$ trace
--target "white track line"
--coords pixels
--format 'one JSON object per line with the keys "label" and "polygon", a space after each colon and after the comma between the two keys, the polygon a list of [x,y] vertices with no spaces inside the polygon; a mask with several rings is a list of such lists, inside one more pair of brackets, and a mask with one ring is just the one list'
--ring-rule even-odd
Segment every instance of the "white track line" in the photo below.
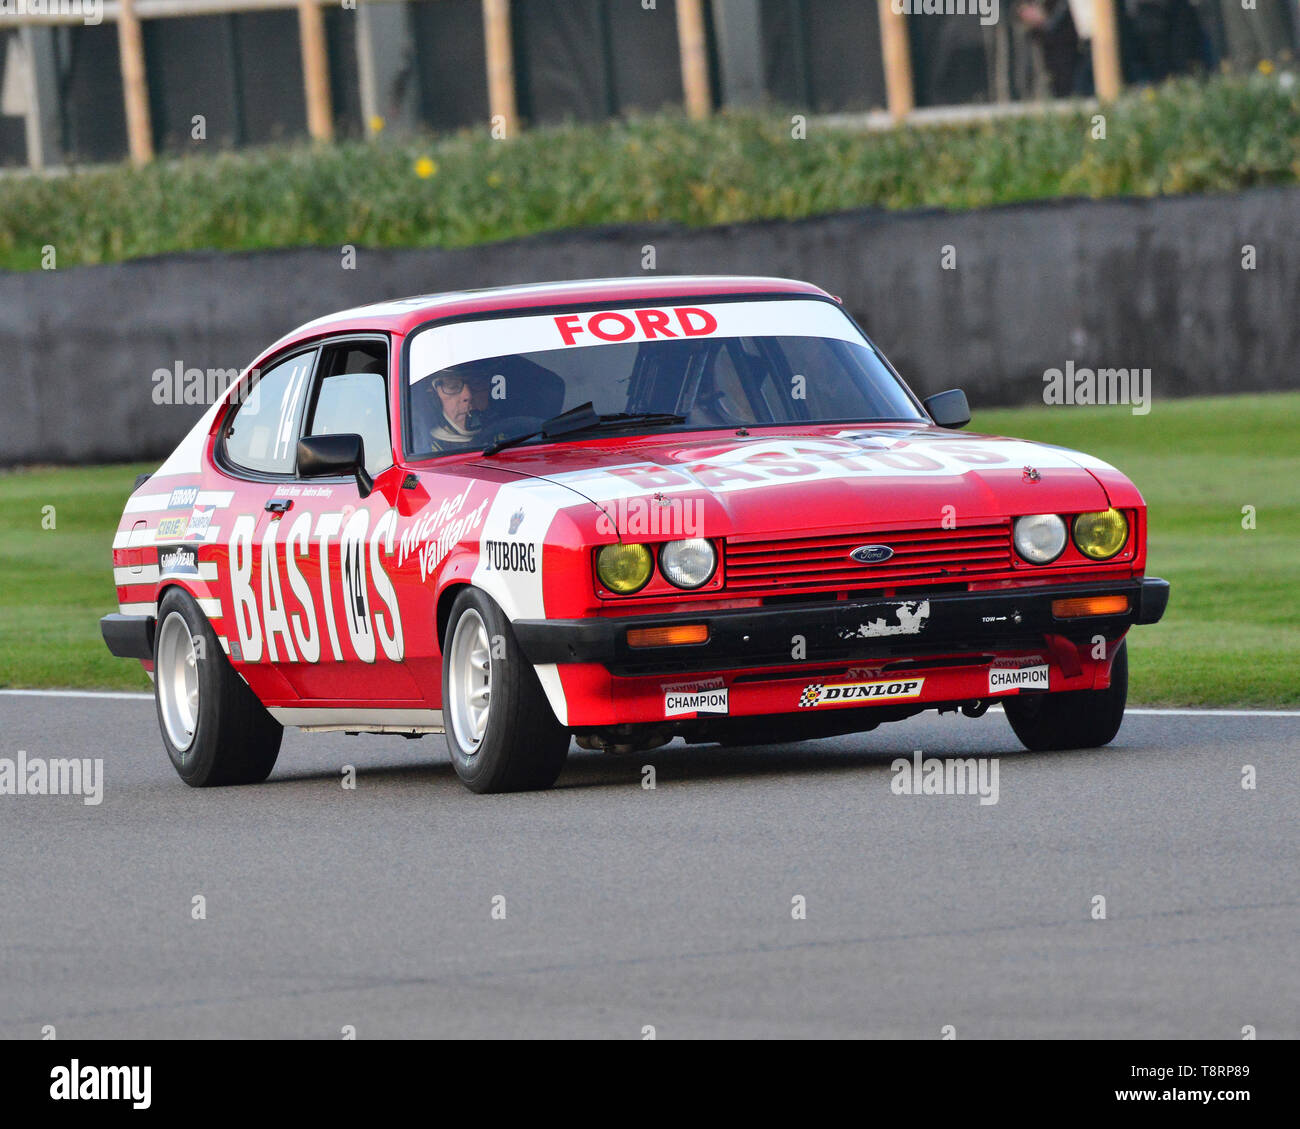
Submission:
{"label": "white track line", "polygon": [[[1236,709],[1188,708],[1181,709],[1171,708],[1150,708],[1130,707],[1125,710],[1125,715],[1146,716],[1223,717],[1300,717],[1300,710]],[[990,707],[990,712],[1000,711],[1003,705],[999,702]]]}
{"label": "white track line", "polygon": [[1168,715],[1184,716],[1259,717],[1300,717],[1300,710],[1200,709],[1167,709],[1134,708],[1125,710],[1126,714],[1155,716]]}
{"label": "white track line", "polygon": [[0,695],[11,696],[27,696],[65,698],[142,700],[152,701],[154,696],[146,693],[122,692],[98,692],[67,690],[23,690],[5,689],[0,691]]}
{"label": "white track line", "polygon": [[[1300,717],[1300,710],[1191,709],[1128,708],[1125,713],[1137,716],[1229,717]],[[66,698],[141,700],[153,701],[154,695],[146,693],[77,691],[73,690],[26,690],[0,689],[0,696],[36,696]],[[994,711],[1001,709],[1001,702],[990,708]]]}

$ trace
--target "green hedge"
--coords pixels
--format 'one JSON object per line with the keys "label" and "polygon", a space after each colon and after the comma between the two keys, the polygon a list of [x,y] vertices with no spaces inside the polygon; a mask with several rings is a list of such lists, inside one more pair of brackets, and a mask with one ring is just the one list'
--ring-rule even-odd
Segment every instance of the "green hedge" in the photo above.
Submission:
{"label": "green hedge", "polygon": [[306,145],[161,160],[141,171],[118,165],[49,178],[18,176],[0,179],[0,268],[38,268],[43,245],[53,245],[59,267],[201,248],[236,250],[307,245],[463,246],[550,230],[644,221],[706,225],[765,218],[790,218],[873,205],[894,209],[933,206],[961,209],[1058,196],[1148,195],[1222,191],[1300,182],[1300,81],[1284,72],[1178,82],[1132,94],[1106,112],[1106,140],[1093,140],[1092,110],[869,133],[810,121],[806,140],[794,140],[789,116],[725,114],[699,124],[669,115],[598,125],[540,129],[503,143],[479,133],[396,142],[385,139],[317,147]]}

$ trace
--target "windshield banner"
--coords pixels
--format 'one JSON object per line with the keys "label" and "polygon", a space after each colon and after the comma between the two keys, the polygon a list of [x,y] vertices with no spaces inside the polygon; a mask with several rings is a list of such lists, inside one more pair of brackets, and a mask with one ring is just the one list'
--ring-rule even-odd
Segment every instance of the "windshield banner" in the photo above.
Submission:
{"label": "windshield banner", "polygon": [[411,384],[415,384],[440,371],[469,362],[505,356],[602,345],[713,337],[810,337],[836,339],[865,345],[862,335],[839,307],[822,300],[733,301],[699,306],[681,305],[643,306],[518,317],[500,317],[433,327],[419,332],[411,339]]}

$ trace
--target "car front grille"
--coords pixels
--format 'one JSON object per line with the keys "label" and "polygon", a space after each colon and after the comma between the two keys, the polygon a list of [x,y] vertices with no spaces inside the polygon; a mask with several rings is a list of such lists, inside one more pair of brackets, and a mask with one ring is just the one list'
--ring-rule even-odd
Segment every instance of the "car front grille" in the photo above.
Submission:
{"label": "car front grille", "polygon": [[[728,591],[790,594],[809,591],[848,590],[967,580],[1012,569],[1011,523],[1004,521],[951,529],[914,529],[757,540],[727,540],[725,547],[725,586]],[[875,564],[862,564],[850,558],[851,551],[864,545],[886,545],[895,551],[891,559]]]}

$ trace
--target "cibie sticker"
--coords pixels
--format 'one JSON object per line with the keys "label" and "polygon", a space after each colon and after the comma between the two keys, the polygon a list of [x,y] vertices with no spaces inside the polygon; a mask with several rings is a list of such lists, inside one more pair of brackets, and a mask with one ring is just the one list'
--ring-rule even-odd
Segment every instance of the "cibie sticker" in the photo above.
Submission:
{"label": "cibie sticker", "polygon": [[803,689],[798,703],[801,709],[827,705],[874,703],[887,700],[895,701],[920,697],[925,678],[853,682],[811,684]]}
{"label": "cibie sticker", "polygon": [[989,693],[993,694],[1024,690],[1041,690],[1045,691],[1049,689],[1049,667],[1045,664],[1015,667],[992,667],[989,671]]}
{"label": "cibie sticker", "polygon": [[729,713],[728,688],[724,688],[665,692],[665,716],[669,717],[700,713],[717,714],[725,714]]}
{"label": "cibie sticker", "polygon": [[184,534],[189,520],[185,517],[160,519],[157,530],[157,539],[166,539],[181,538]]}

